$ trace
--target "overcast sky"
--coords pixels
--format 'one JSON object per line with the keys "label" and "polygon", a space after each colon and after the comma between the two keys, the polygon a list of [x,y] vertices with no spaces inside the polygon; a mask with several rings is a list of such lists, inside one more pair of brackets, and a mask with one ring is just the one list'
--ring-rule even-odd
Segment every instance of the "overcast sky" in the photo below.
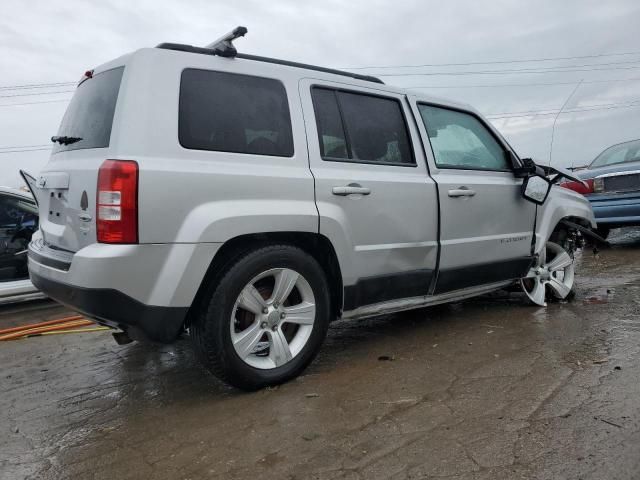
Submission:
{"label": "overcast sky", "polygon": [[[248,27],[249,35],[235,43],[240,51],[335,67],[395,67],[357,70],[362,73],[382,74],[386,83],[407,87],[419,87],[419,91],[470,103],[489,116],[520,154],[548,164],[554,114],[567,102],[556,124],[552,161],[558,165],[583,165],[611,144],[640,137],[640,4],[637,0],[589,1],[547,1],[495,0],[491,2],[406,0],[384,1],[341,1],[251,0],[222,2],[206,0],[173,2],[155,1],[3,0],[0,31],[0,184],[19,185],[18,168],[37,172],[49,157],[45,146],[57,129],[74,86],[26,89],[6,87],[76,81],[84,71],[127,52],[167,41],[203,46],[239,24]],[[569,57],[564,60],[525,62],[513,61]],[[441,64],[414,68],[398,66]],[[6,153],[17,148],[28,151]]]}

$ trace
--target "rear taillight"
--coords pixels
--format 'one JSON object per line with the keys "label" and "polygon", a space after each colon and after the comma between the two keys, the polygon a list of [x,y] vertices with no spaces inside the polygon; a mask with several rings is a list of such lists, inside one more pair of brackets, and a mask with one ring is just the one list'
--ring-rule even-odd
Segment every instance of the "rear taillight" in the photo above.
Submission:
{"label": "rear taillight", "polygon": [[100,168],[98,175],[96,212],[97,216],[97,241],[103,243],[138,243],[137,199],[138,195],[138,163],[130,160],[105,160]]}
{"label": "rear taillight", "polygon": [[560,184],[563,187],[577,192],[581,194],[585,194],[594,193],[594,182],[593,178],[588,180],[585,180],[586,186],[581,182],[571,181],[564,182]]}

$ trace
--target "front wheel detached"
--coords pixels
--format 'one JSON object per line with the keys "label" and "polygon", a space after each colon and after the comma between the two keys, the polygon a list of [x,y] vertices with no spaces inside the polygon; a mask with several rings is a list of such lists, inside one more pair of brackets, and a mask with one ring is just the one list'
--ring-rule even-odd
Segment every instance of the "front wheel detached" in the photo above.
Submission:
{"label": "front wheel detached", "polygon": [[520,282],[523,290],[532,303],[542,306],[546,306],[546,300],[552,297],[559,299],[566,299],[572,292],[574,282],[575,270],[574,257],[562,247],[554,242],[548,241],[539,256],[535,265],[531,268],[526,277],[522,278]]}

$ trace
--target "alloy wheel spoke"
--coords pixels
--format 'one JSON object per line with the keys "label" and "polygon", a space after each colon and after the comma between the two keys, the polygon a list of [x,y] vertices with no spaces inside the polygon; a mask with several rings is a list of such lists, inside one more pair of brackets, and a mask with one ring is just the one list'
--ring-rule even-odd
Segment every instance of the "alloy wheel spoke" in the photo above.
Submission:
{"label": "alloy wheel spoke", "polygon": [[557,271],[565,268],[571,265],[573,261],[569,254],[565,250],[559,254],[555,258],[546,265],[549,271]]}
{"label": "alloy wheel spoke", "polygon": [[290,307],[286,307],[284,311],[286,315],[284,322],[302,325],[313,325],[315,318],[315,303],[304,302],[303,303]]}
{"label": "alloy wheel spoke", "polygon": [[542,306],[546,306],[545,297],[546,291],[545,284],[540,282],[536,280],[533,289],[529,294],[530,298],[536,304]]}
{"label": "alloy wheel spoke", "polygon": [[269,332],[269,342],[270,346],[269,357],[277,367],[283,365],[292,359],[292,355],[289,344],[281,328],[277,329],[277,330]]}
{"label": "alloy wheel spoke", "polygon": [[262,296],[255,287],[251,283],[244,288],[240,294],[239,299],[239,306],[248,311],[256,315],[260,315],[265,307],[266,309],[266,303]]}
{"label": "alloy wheel spoke", "polygon": [[262,337],[264,333],[260,326],[260,322],[255,321],[250,327],[239,333],[237,338],[233,340],[234,345],[240,357],[244,359],[249,356]]}
{"label": "alloy wheel spoke", "polygon": [[562,299],[566,298],[569,294],[572,289],[559,280],[552,277],[549,281],[548,285],[554,290],[558,297],[562,298]]}
{"label": "alloy wheel spoke", "polygon": [[530,268],[527,274],[524,278],[532,278],[530,279],[536,278],[537,280],[538,275],[536,275],[537,267],[533,267],[535,268]]}
{"label": "alloy wheel spoke", "polygon": [[281,304],[286,300],[297,282],[299,275],[297,272],[289,269],[281,269],[275,276],[275,282],[272,295],[269,302]]}

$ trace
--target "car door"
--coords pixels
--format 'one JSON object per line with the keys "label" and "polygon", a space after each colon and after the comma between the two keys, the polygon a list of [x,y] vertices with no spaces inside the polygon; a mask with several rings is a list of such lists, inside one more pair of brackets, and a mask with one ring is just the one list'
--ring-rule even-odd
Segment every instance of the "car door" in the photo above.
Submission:
{"label": "car door", "polygon": [[352,310],[358,307],[397,299],[427,295],[433,278],[437,259],[437,199],[435,183],[427,175],[424,155],[419,146],[419,137],[415,124],[408,121],[411,114],[404,96],[372,88],[356,87],[333,82],[305,79],[299,84],[307,133],[310,165],[315,181],[316,202],[319,214],[319,232],[331,241],[336,251],[342,272],[344,287],[344,310]]}
{"label": "car door", "polygon": [[2,192],[0,196],[0,282],[9,282],[28,279],[27,262],[27,247],[33,233],[37,227],[38,223],[37,208],[34,202],[25,197]]}
{"label": "car door", "polygon": [[424,136],[430,145],[429,162],[431,176],[438,184],[441,215],[439,271],[434,294],[519,278],[526,273],[531,261],[531,250],[536,207],[521,196],[522,180],[514,175],[508,153],[508,147],[492,129],[475,113],[446,106],[413,101],[412,104]]}

